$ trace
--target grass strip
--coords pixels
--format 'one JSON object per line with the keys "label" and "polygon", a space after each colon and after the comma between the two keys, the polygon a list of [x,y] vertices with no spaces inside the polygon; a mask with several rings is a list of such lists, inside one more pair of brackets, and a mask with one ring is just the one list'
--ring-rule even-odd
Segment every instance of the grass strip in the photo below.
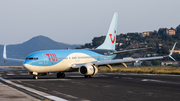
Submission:
{"label": "grass strip", "polygon": [[145,73],[160,74],[173,74],[180,75],[180,67],[175,67],[171,66],[165,67],[158,66],[160,67],[153,66],[151,67],[126,67],[128,68],[122,67],[113,67],[113,68],[111,71],[109,68],[105,67],[100,68],[99,71],[102,72],[120,72],[135,73]]}

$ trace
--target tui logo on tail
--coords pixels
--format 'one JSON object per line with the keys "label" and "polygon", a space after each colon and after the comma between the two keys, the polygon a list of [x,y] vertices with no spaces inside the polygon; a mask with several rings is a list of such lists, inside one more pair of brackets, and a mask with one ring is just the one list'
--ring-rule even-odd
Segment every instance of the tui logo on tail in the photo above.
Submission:
{"label": "tui logo on tail", "polygon": [[[112,44],[113,42],[114,44],[116,36],[115,38],[115,35],[113,40],[112,38],[112,34],[109,34]],[[116,35],[116,30],[114,32]]]}

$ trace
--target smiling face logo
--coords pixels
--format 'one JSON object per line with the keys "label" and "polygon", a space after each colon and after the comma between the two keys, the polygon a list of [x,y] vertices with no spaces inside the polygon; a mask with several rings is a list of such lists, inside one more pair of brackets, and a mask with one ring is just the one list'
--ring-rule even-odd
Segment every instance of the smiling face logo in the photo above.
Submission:
{"label": "smiling face logo", "polygon": [[[112,44],[113,42],[114,44],[115,40],[116,37],[114,36],[113,40],[112,38],[112,34],[109,34]],[[116,34],[116,30],[115,29],[114,34]]]}

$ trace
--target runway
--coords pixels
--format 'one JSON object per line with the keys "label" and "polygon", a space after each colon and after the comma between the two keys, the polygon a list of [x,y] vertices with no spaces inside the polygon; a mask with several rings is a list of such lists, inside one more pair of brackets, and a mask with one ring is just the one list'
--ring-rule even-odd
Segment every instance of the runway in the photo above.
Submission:
{"label": "runway", "polygon": [[66,73],[66,78],[62,79],[63,78],[57,79],[55,73],[51,73],[46,76],[39,76],[39,79],[37,80],[32,79],[32,75],[27,75],[27,71],[23,70],[1,69],[0,72],[1,76],[0,82],[26,93],[31,96],[41,100],[49,99],[65,101],[67,100],[72,101],[113,101],[111,100],[118,101],[145,101],[143,100],[150,101],[152,100],[157,101],[172,101],[180,99],[180,76],[178,75],[148,74],[123,73],[99,73],[92,78],[85,78],[78,73]]}

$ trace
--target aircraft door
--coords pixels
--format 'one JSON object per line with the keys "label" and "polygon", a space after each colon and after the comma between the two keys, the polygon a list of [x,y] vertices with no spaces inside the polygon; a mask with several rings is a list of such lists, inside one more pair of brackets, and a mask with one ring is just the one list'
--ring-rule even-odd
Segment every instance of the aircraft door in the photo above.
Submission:
{"label": "aircraft door", "polygon": [[48,58],[47,57],[43,52],[42,55],[44,59],[44,65],[47,65],[48,63]]}

